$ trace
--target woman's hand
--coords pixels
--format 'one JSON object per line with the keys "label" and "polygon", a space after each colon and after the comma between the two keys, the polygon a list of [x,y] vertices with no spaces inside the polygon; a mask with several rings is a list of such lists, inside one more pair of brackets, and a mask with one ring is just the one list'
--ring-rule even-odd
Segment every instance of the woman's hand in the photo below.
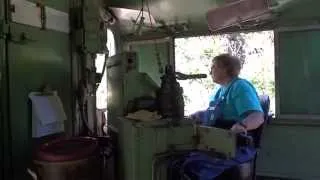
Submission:
{"label": "woman's hand", "polygon": [[234,124],[230,130],[235,133],[237,134],[240,133],[245,133],[246,135],[247,131],[246,128],[242,125],[239,123],[235,123],[237,124]]}

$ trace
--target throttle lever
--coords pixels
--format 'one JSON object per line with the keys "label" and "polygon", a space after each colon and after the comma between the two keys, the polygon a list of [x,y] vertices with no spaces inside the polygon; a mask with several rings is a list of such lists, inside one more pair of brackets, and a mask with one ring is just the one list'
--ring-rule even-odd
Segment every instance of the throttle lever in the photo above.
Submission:
{"label": "throttle lever", "polygon": [[205,74],[185,74],[178,72],[174,73],[176,74],[176,79],[179,80],[183,80],[194,79],[198,79],[207,78],[207,75]]}

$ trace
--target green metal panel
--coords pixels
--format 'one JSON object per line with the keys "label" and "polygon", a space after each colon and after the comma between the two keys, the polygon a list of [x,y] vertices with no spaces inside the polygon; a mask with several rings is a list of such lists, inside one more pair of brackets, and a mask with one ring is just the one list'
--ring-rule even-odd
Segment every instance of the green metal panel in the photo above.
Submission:
{"label": "green metal panel", "polygon": [[[127,180],[148,180],[152,179],[152,173],[160,170],[160,174],[161,178],[157,176],[153,178],[162,179],[167,179],[167,175],[165,170],[167,166],[164,162],[164,156],[170,154],[177,153],[177,151],[189,151],[197,148],[201,150],[206,150],[210,149],[219,152],[223,152],[229,155],[233,156],[236,148],[235,136],[226,131],[214,128],[200,127],[197,131],[190,120],[181,120],[179,126],[173,125],[168,123],[170,119],[164,119],[146,122],[136,121],[123,118],[120,120],[121,124],[119,133],[120,147],[122,157],[121,161],[122,165],[120,168],[123,175],[120,179]],[[199,140],[199,144],[195,145],[195,133],[198,131],[202,131],[198,134]],[[207,142],[210,137],[213,142]]]}
{"label": "green metal panel", "polygon": [[[0,148],[0,161],[1,165],[0,174],[1,179],[4,179],[4,165],[5,167],[4,158],[4,146],[5,148],[4,142],[3,144],[5,138],[4,127],[5,121],[4,114],[4,110],[3,106],[5,102],[4,101],[4,95],[2,90],[4,86],[3,86],[4,84],[2,83],[3,65],[4,59],[3,54],[2,56],[0,62],[0,68],[1,66],[0,75],[0,83],[1,81],[0,87],[1,91],[0,98],[1,107],[0,112]],[[4,43],[2,39],[0,42],[0,47],[1,51],[4,47]]]}
{"label": "green metal panel", "polygon": [[193,128],[191,124],[187,123],[178,127],[169,127],[166,120],[157,121],[153,122],[137,122],[126,119],[121,119],[121,123],[119,136],[121,160],[121,175],[120,179],[127,180],[148,180],[152,179],[152,165],[156,154],[163,153],[167,152],[170,148],[175,147],[181,149],[192,149],[192,144]]}
{"label": "green metal panel", "polygon": [[154,95],[158,87],[151,79],[146,73],[141,73],[134,69],[127,72],[127,62],[130,57],[135,63],[136,59],[136,53],[126,52],[115,55],[108,59],[107,67],[109,67],[107,70],[107,80],[108,84],[107,87],[109,93],[107,103],[108,101],[108,124],[118,128],[118,121],[117,117],[123,115],[126,111],[127,106],[129,101],[133,100],[138,97],[145,96],[149,96]]}
{"label": "green metal panel", "polygon": [[[42,31],[38,28],[12,23],[10,25],[11,38],[7,46],[3,48],[3,41],[0,42],[1,54],[1,72],[4,68],[3,59],[6,51],[8,54],[7,60],[8,64],[8,71],[2,77],[8,77],[8,82],[1,81],[1,95],[8,99],[8,103],[4,102],[1,97],[1,108],[5,107],[4,114],[4,122],[1,118],[2,129],[1,131],[5,136],[1,140],[5,147],[4,155],[5,175],[4,179],[27,179],[26,170],[31,160],[31,121],[28,103],[28,92],[37,90],[45,83],[47,83],[57,90],[63,102],[69,120],[71,116],[71,80],[70,65],[69,38],[68,34],[61,33],[53,31]],[[69,11],[68,1],[60,1],[46,0],[44,3],[55,9],[67,12]],[[26,39],[21,42],[21,33],[25,34]],[[6,89],[3,84],[8,85],[9,97],[5,91]],[[10,171],[11,163],[12,161],[13,172]],[[3,0],[0,5],[4,5]],[[1,80],[7,80],[4,78]],[[31,1],[36,2],[36,0]]]}
{"label": "green metal panel", "polygon": [[6,51],[5,44],[5,40],[1,39],[0,42],[0,71],[1,75],[0,80],[1,84],[0,85],[0,104],[0,108],[1,106],[0,113],[0,154],[0,160],[1,166],[0,177],[3,179],[11,179],[11,151],[10,132],[11,130],[9,125],[8,100],[9,102],[8,94],[7,73],[6,75],[7,70]]}
{"label": "green metal panel", "polygon": [[[5,111],[4,105],[6,104],[5,97],[5,93],[4,88],[6,88],[6,84],[3,79],[4,78],[5,64],[6,63],[5,58],[5,41],[4,39],[0,39],[0,169],[0,178],[4,180],[5,165],[7,164],[4,159],[5,157],[4,153],[5,149],[4,148],[6,147],[4,142],[7,137],[7,135],[5,132],[5,122],[7,119],[4,114],[6,110]],[[3,25],[5,17],[4,17],[3,11],[4,12],[3,6],[4,8],[4,2],[0,0],[0,20]],[[1,31],[0,31],[1,34],[3,32]]]}
{"label": "green metal panel", "polygon": [[[164,66],[168,64],[170,61],[170,46],[169,42],[163,42],[161,43],[157,43],[157,51],[156,51],[154,43],[138,44],[132,45],[131,48],[132,50],[137,52],[138,53],[139,67],[139,72],[144,72],[148,74],[159,86],[161,82],[160,76],[161,78],[162,74],[162,73],[158,72],[160,67],[164,70]],[[157,57],[156,53],[158,52],[159,54],[161,65],[162,66],[159,66]]]}
{"label": "green metal panel", "polygon": [[1,39],[0,40],[0,91],[0,104],[1,102],[0,107],[1,107],[0,112],[0,161],[1,165],[0,174],[0,178],[5,179],[5,177],[9,171],[10,170],[9,165],[10,167],[10,157],[9,144],[8,140],[9,138],[8,121],[7,104],[8,100],[7,95],[7,87],[6,76],[5,71],[6,73],[5,44],[5,40]]}
{"label": "green metal panel", "polygon": [[304,23],[300,21],[313,20],[315,20],[320,17],[320,12],[319,14],[318,8],[320,5],[320,1],[312,0],[294,0],[292,4],[286,9],[280,9],[282,10],[280,18],[280,24],[287,24],[287,22],[296,23],[294,24]]}
{"label": "green metal panel", "polygon": [[319,72],[320,63],[319,59],[320,55],[318,48],[320,45],[320,31],[304,31],[302,32],[285,32],[279,33],[279,72],[278,76],[279,82],[280,108],[280,114],[320,114],[320,98],[319,94],[320,90],[320,86],[317,82],[320,76],[320,70]]}
{"label": "green metal panel", "polygon": [[5,1],[0,1],[0,32],[1,36],[0,43],[0,167],[1,165],[0,174],[0,179],[12,179],[11,156],[11,148],[10,135],[9,121],[8,104],[9,100],[8,95],[8,83],[7,79],[8,77],[7,70],[8,60],[6,56],[6,41],[4,36],[7,31],[5,11]]}
{"label": "green metal panel", "polygon": [[31,140],[31,124],[30,113],[28,110],[28,93],[32,91],[37,91],[44,83],[48,84],[57,91],[62,100],[69,121],[70,123],[71,111],[71,78],[70,65],[69,42],[69,38],[68,34],[50,31],[41,31],[40,29],[22,25],[15,24],[11,24],[11,33],[14,38],[22,33],[26,34],[27,40],[23,42],[10,42],[8,46],[9,53],[10,101],[10,118],[12,130],[12,142],[14,170],[15,179],[24,179],[23,175],[26,171],[27,164],[30,160]]}
{"label": "green metal panel", "polygon": [[88,0],[84,0],[83,14],[83,18],[85,33],[85,46],[86,50],[92,53],[97,53],[97,52],[101,53],[99,47],[101,46],[101,42],[100,38],[103,38],[99,35],[101,35],[99,31],[100,22],[99,5],[99,1]]}
{"label": "green metal panel", "polygon": [[272,125],[266,129],[264,137],[262,143],[262,149],[259,155],[257,168],[258,170],[258,174],[261,175],[279,177],[285,177],[294,179],[309,180],[313,180],[320,179],[319,165],[320,159],[320,138],[319,140],[320,133],[319,126],[314,127],[310,126],[286,126]]}
{"label": "green metal panel", "polygon": [[[276,89],[280,98],[280,102],[279,106],[280,111],[280,115],[286,115],[290,114],[293,119],[279,119],[275,120],[275,124],[267,127],[262,142],[262,149],[258,159],[258,174],[269,176],[308,180],[319,179],[320,175],[318,169],[318,165],[320,161],[320,157],[319,153],[320,149],[318,136],[320,135],[320,131],[317,121],[313,124],[308,124],[313,114],[319,114],[319,91],[320,87],[317,82],[318,82],[320,62],[318,61],[320,56],[318,51],[320,36],[320,31],[307,31],[282,31],[277,34],[278,41],[276,40],[278,62],[277,67],[276,76],[278,80]],[[303,115],[307,118],[297,118],[297,115]],[[294,121],[299,122],[295,124],[289,123]],[[283,122],[283,124],[278,123]]]}

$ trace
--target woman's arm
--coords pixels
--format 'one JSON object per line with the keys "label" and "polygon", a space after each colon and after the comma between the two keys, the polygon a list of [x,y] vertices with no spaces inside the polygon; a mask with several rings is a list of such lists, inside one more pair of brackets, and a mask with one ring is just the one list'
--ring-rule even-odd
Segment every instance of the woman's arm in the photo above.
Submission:
{"label": "woman's arm", "polygon": [[241,120],[232,127],[231,130],[238,132],[238,131],[242,132],[243,131],[253,130],[256,129],[262,125],[264,121],[264,114],[261,106],[260,101],[255,89],[250,83],[245,81],[241,81],[235,89],[234,91],[233,98],[234,106]]}
{"label": "woman's arm", "polygon": [[261,112],[253,112],[249,114],[242,122],[247,128],[247,130],[251,130],[256,129],[261,126],[264,122],[264,114]]}
{"label": "woman's arm", "polygon": [[232,131],[237,133],[244,132],[256,129],[261,126],[264,122],[264,114],[262,112],[254,111],[256,112],[251,112],[244,120],[239,123],[237,123],[231,128],[231,132]]}

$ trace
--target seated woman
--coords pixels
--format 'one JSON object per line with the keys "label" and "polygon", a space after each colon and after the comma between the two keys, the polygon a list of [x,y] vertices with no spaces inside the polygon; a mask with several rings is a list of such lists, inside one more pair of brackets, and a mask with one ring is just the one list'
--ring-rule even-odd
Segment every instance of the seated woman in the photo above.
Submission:
{"label": "seated woman", "polygon": [[[253,85],[248,81],[238,77],[241,69],[241,63],[239,59],[228,54],[222,54],[215,57],[212,62],[211,72],[210,73],[214,82],[221,86],[215,94],[210,100],[209,108],[204,111],[200,111],[192,115],[193,119],[198,119],[204,125],[209,126],[213,126],[218,128],[229,129],[235,133],[251,132],[261,126],[264,121],[264,115],[257,92]],[[182,168],[183,176],[192,177],[198,177],[194,179],[215,179],[219,180],[224,179],[233,179],[244,180],[251,179],[252,171],[252,160],[254,160],[256,153],[255,148],[247,146],[245,145],[239,145],[234,158],[230,159],[222,159],[209,156],[200,152],[193,152],[180,159],[183,165],[174,171],[172,172],[180,172]],[[182,175],[178,173],[177,177],[182,177]]]}
{"label": "seated woman", "polygon": [[215,57],[212,62],[211,72],[210,73],[214,82],[222,86],[210,100],[209,110],[197,112],[191,116],[195,118],[200,119],[203,124],[220,128],[229,129],[234,132],[237,133],[245,132],[256,129],[264,123],[264,116],[256,90],[250,82],[244,79],[238,78],[241,68],[241,63],[238,58],[227,54],[222,54]]}

